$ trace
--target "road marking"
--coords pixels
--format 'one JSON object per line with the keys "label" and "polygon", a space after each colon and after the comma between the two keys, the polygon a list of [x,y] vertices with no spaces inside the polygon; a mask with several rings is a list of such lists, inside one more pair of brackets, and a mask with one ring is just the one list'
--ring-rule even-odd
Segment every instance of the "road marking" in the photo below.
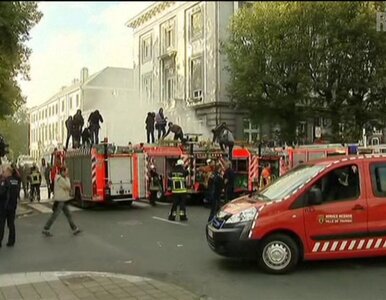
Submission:
{"label": "road marking", "polygon": [[170,220],[154,216],[152,218],[160,221],[167,222],[172,224],[184,226],[188,226],[187,224],[174,221],[170,221]]}

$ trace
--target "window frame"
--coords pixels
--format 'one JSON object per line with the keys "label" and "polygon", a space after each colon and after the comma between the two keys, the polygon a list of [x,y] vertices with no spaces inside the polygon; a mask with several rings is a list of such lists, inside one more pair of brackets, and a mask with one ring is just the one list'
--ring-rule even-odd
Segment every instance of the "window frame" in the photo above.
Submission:
{"label": "window frame", "polygon": [[[203,101],[203,97],[204,91],[203,93],[204,87],[204,66],[203,55],[201,54],[199,55],[197,55],[190,58],[189,68],[190,88],[190,97],[191,99],[195,99],[199,100],[196,98],[194,98],[194,92],[200,90],[201,90],[201,94],[200,101]],[[194,70],[193,65],[194,61],[196,61],[198,60],[200,61],[201,73],[200,71],[201,77],[201,85],[200,89],[195,88],[193,87],[194,81],[193,82],[194,73],[193,75]]]}
{"label": "window frame", "polygon": [[[203,9],[198,5],[193,8],[192,9],[189,14],[189,33],[190,41],[194,41],[203,38],[204,34],[204,18]],[[193,19],[195,14],[201,14],[201,28],[200,32],[195,33],[193,32],[194,28],[193,23],[194,25]]]}
{"label": "window frame", "polygon": [[[351,198],[335,200],[326,201],[325,202],[323,198],[323,202],[320,204],[316,206],[320,207],[318,206],[328,205],[334,203],[340,203],[350,201],[357,201],[362,198],[361,197],[362,193],[361,182],[362,182],[360,170],[360,164],[356,163],[350,163],[336,167],[332,169],[326,170],[326,172],[314,182],[313,183],[306,191],[304,195],[308,196],[309,193],[311,189],[317,185],[321,180],[327,176],[329,176],[332,172],[336,172],[339,169],[347,168],[352,166],[355,165],[357,169],[359,180],[358,182],[359,186],[359,192],[357,197],[355,198]],[[304,203],[304,207],[315,206],[312,204],[308,204],[306,200]]]}
{"label": "window frame", "polygon": [[371,188],[374,196],[378,198],[386,198],[386,191],[384,192],[378,192],[377,189],[377,185],[375,169],[380,166],[384,166],[386,169],[386,162],[374,162],[369,164],[370,173],[371,183]]}
{"label": "window frame", "polygon": [[[153,48],[152,50],[153,36],[151,32],[149,33],[147,33],[141,36],[140,41],[141,41],[140,46],[140,55],[142,64],[144,64],[151,61],[153,56]],[[149,51],[148,55],[145,56],[145,46],[147,43],[148,41],[149,43]]]}

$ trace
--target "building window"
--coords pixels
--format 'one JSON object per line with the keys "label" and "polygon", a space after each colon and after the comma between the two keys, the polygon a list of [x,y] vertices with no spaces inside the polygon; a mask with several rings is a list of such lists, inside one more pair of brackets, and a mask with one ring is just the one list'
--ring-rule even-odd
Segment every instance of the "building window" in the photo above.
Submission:
{"label": "building window", "polygon": [[260,138],[260,133],[259,126],[253,123],[248,119],[244,119],[243,122],[243,126],[244,140],[250,143],[252,143],[258,141]]}
{"label": "building window", "polygon": [[146,101],[148,103],[152,103],[152,93],[153,89],[152,74],[150,73],[151,74],[146,74],[142,76],[142,100]]}
{"label": "building window", "polygon": [[64,102],[62,99],[61,104],[61,111],[64,112]]}
{"label": "building window", "polygon": [[191,60],[190,68],[191,66],[190,75],[191,81],[190,79],[191,85],[191,97],[195,100],[201,101],[202,100],[203,92],[202,93],[203,87],[203,73],[202,58],[198,57]]}
{"label": "building window", "polygon": [[202,10],[199,8],[197,8],[190,16],[190,26],[191,32],[190,30],[191,35],[191,39],[197,39],[202,37],[203,33],[203,19]]}
{"label": "building window", "polygon": [[174,18],[166,22],[161,25],[161,45],[162,53],[166,53],[169,49],[174,47],[175,45],[175,22]]}
{"label": "building window", "polygon": [[151,60],[152,56],[152,39],[150,35],[142,40],[142,63],[145,63]]}
{"label": "building window", "polygon": [[76,108],[80,107],[79,106],[79,96],[77,93],[76,98]]}
{"label": "building window", "polygon": [[174,82],[173,78],[169,78],[167,79],[166,92],[166,100],[169,101],[173,99],[174,97]]}
{"label": "building window", "polygon": [[69,108],[71,111],[72,107],[72,97],[69,97]]}

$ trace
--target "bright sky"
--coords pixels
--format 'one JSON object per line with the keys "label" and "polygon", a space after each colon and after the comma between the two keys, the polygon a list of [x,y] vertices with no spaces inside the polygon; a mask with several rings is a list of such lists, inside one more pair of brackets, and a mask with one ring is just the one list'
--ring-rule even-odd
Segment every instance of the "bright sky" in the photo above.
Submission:
{"label": "bright sky", "polygon": [[45,102],[58,91],[62,86],[71,84],[73,78],[79,78],[81,67],[88,67],[90,75],[108,66],[119,67],[132,67],[133,55],[133,47],[132,30],[124,25],[128,20],[153,3],[154,2],[129,1],[131,2],[39,2],[39,9],[45,14],[40,22],[31,32],[31,39],[28,44],[33,51],[30,57],[30,82],[20,81],[23,94],[27,97],[27,106],[31,107]]}

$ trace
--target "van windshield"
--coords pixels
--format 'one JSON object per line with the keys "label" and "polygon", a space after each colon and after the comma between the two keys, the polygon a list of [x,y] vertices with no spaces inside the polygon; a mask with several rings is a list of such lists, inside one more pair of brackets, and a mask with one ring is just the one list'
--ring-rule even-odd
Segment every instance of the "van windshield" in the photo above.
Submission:
{"label": "van windshield", "polygon": [[273,183],[265,188],[261,193],[256,196],[258,198],[263,198],[263,200],[270,201],[280,200],[285,197],[290,195],[302,185],[306,183],[309,179],[310,180],[325,168],[327,166],[321,165],[299,165],[293,169]]}

